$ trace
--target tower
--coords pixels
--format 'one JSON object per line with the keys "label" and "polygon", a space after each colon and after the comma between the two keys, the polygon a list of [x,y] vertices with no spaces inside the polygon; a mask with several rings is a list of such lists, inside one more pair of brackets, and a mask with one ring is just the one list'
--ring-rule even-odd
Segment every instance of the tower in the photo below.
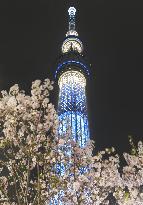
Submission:
{"label": "tower", "polygon": [[76,25],[75,20],[76,14],[76,10],[73,6],[68,9],[69,17],[69,26],[68,31],[62,45],[61,50],[62,54],[59,60],[59,63],[56,70],[55,76],[58,81],[59,89],[58,110],[58,114],[60,123],[59,128],[59,134],[62,135],[66,134],[67,130],[68,130],[69,126],[71,127],[72,137],[76,142],[78,142],[80,147],[84,147],[89,138],[89,134],[88,117],[87,112],[86,89],[86,82],[89,75],[89,70],[87,64],[84,59],[83,54],[83,45],[80,39],[76,30]]}

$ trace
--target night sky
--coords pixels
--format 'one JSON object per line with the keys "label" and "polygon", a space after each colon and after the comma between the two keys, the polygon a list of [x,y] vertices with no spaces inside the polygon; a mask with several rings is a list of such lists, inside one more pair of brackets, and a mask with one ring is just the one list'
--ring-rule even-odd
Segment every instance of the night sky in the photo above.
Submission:
{"label": "night sky", "polygon": [[[120,152],[128,151],[129,147],[128,140],[128,135],[133,135],[136,141],[143,139],[143,5],[140,0],[132,1],[124,0],[120,1],[94,0],[68,1],[60,0],[20,1],[9,1],[5,0],[0,2],[0,90],[7,89],[17,82],[21,88],[29,92],[32,81],[36,79],[43,79],[47,78],[54,79],[54,74],[60,53],[61,46],[68,28],[68,16],[67,11],[70,6],[75,6],[77,10],[77,22],[76,27],[80,37],[84,45],[86,57],[91,65],[91,74],[88,82],[87,91],[89,114],[91,134],[92,139],[96,139],[96,149],[100,150],[106,147],[113,146]],[[52,96],[52,102],[56,105],[56,101],[58,93],[58,89],[54,89]]]}

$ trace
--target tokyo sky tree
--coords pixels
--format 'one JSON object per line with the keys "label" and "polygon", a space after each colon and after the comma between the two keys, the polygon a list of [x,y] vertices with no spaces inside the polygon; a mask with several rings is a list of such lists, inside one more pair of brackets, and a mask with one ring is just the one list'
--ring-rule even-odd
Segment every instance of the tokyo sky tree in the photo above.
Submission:
{"label": "tokyo sky tree", "polygon": [[[88,66],[83,56],[83,45],[81,41],[78,36],[78,34],[75,28],[75,20],[76,10],[74,7],[70,7],[68,11],[69,15],[69,28],[64,41],[61,48],[62,54],[59,60],[59,63],[56,70],[55,77],[58,81],[59,88],[58,111],[59,120],[60,122],[58,131],[60,136],[64,136],[71,129],[71,135],[72,139],[78,143],[81,148],[85,146],[89,138],[89,134],[88,117],[87,113],[86,90],[86,81],[89,76]],[[60,199],[64,196],[64,191],[61,191],[51,199],[50,205],[63,205]],[[70,164],[64,165],[60,163],[56,165],[56,170],[59,175],[64,175],[66,168],[70,168]],[[71,155],[70,154],[70,148],[67,154]],[[81,169],[81,172],[86,170],[85,169]]]}
{"label": "tokyo sky tree", "polygon": [[84,147],[89,138],[89,134],[88,117],[87,112],[86,89],[86,80],[89,75],[88,67],[84,59],[83,54],[83,45],[81,41],[78,36],[78,34],[75,28],[75,20],[76,10],[74,7],[70,7],[68,11],[69,15],[69,28],[64,41],[61,48],[62,54],[59,60],[59,63],[56,70],[55,76],[58,80],[59,90],[58,113],[60,123],[59,128],[59,135],[65,135],[70,126],[72,134],[72,138],[79,143],[80,147]]}

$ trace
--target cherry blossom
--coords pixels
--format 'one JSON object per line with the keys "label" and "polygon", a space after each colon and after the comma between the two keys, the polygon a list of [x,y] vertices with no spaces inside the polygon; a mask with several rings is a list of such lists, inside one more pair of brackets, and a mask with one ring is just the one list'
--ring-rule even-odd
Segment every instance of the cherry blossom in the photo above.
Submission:
{"label": "cherry blossom", "polygon": [[[60,123],[55,109],[49,98],[50,93],[53,88],[53,82],[48,79],[43,80],[45,81],[37,80],[32,83],[31,91],[31,95],[26,95],[24,91],[20,89],[17,84],[11,87],[9,91],[1,91],[0,104],[0,150],[1,154],[0,165],[0,204],[5,205],[56,205],[103,205],[116,203],[120,205],[143,205],[143,142],[139,141],[137,146],[134,145],[130,138],[130,143],[132,146],[131,152],[122,154],[126,163],[123,167],[121,158],[116,152],[114,148],[107,148],[93,155],[94,142],[89,140],[85,146],[81,148],[78,143],[73,140],[70,125],[67,133],[62,136],[58,134],[58,128]],[[113,198],[114,202],[111,202]]]}
{"label": "cherry blossom", "polygon": [[57,160],[58,152],[57,153],[58,140],[57,136],[58,118],[54,106],[49,101],[49,93],[52,89],[53,82],[47,79],[43,81],[37,80],[32,83],[31,94],[30,96],[26,95],[24,91],[20,90],[17,84],[10,88],[9,92],[3,91],[1,92],[0,105],[0,122],[1,126],[0,145],[0,150],[2,154],[2,158],[0,161],[1,174],[0,181],[0,196],[2,204],[11,204],[26,205],[43,204],[52,197],[53,193],[51,190],[60,182],[60,178],[56,175],[54,167]]}

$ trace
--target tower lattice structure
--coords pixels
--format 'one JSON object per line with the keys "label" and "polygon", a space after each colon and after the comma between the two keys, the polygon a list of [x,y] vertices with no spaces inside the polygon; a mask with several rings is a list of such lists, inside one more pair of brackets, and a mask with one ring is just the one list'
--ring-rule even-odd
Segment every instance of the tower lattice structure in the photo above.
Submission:
{"label": "tower lattice structure", "polygon": [[[89,75],[89,71],[88,66],[84,58],[83,53],[83,45],[76,30],[75,18],[76,14],[76,10],[74,7],[70,7],[68,11],[69,15],[69,26],[68,31],[62,45],[61,50],[62,53],[55,73],[55,77],[58,81],[59,89],[58,110],[59,124],[59,130],[58,128],[59,135],[64,137],[70,129],[71,133],[71,137],[81,148],[85,146],[88,141],[89,137],[89,128],[87,107],[86,92],[86,82]],[[59,193],[54,196],[51,200],[50,205],[62,205],[64,204],[61,199],[64,197],[64,190],[60,190]],[[63,163],[56,163],[56,173],[62,176],[65,174],[66,169],[70,169],[71,164],[64,165]],[[82,173],[86,171],[87,169],[86,167],[78,170]],[[65,153],[70,156],[71,152],[71,147],[68,147],[68,153]],[[69,176],[72,176],[72,173],[69,173]]]}
{"label": "tower lattice structure", "polygon": [[89,138],[89,127],[87,110],[86,89],[86,82],[89,75],[89,71],[88,66],[84,59],[83,54],[83,46],[82,42],[79,37],[75,27],[76,26],[75,22],[76,10],[74,7],[70,7],[68,11],[69,15],[69,28],[61,48],[62,54],[59,60],[59,63],[56,70],[55,76],[58,80],[59,89],[58,110],[58,114],[60,123],[59,128],[59,135],[65,135],[70,126],[71,130],[72,138],[78,143],[80,147],[84,147]]}

